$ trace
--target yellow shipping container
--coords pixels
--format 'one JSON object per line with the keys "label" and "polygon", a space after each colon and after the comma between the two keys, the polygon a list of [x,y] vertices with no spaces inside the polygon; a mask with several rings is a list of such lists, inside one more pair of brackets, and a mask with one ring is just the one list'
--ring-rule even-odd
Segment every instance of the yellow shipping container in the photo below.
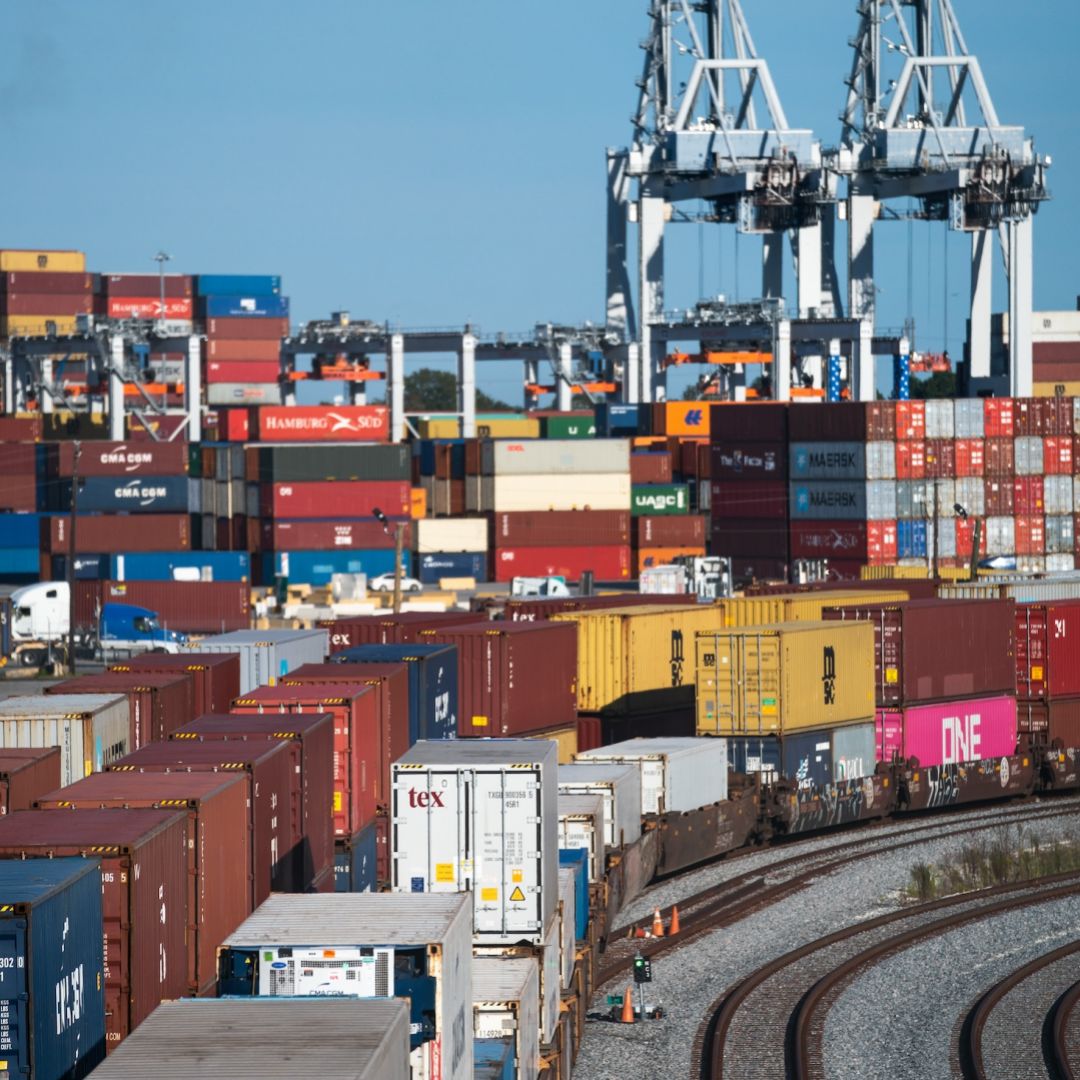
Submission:
{"label": "yellow shipping container", "polygon": [[72,250],[25,250],[5,249],[0,251],[0,271],[16,271],[20,272],[37,271],[66,272],[86,273],[86,253]]}
{"label": "yellow shipping container", "polygon": [[817,729],[873,720],[875,709],[874,684],[874,636],[872,624],[864,622],[810,622],[781,626],[744,627],[737,630],[697,635],[695,642],[696,734],[718,736],[756,736]]}
{"label": "yellow shipping container", "polygon": [[427,494],[423,488],[412,488],[410,500],[410,517],[414,520],[420,520],[426,518],[428,509]]}
{"label": "yellow shipping container", "polygon": [[77,333],[75,316],[63,315],[42,316],[38,315],[10,315],[0,319],[0,336],[6,337],[15,336],[29,336],[40,337],[52,334],[61,335],[72,335]]}
{"label": "yellow shipping container", "polygon": [[1071,380],[1056,382],[1034,382],[1033,387],[1033,397],[1054,397],[1058,396],[1075,397],[1080,396],[1080,381]]}
{"label": "yellow shipping container", "polygon": [[539,419],[524,418],[516,419],[508,418],[506,419],[478,419],[476,423],[476,433],[478,437],[491,438],[540,438],[540,423]]}
{"label": "yellow shipping container", "polygon": [[553,616],[553,620],[578,622],[578,710],[587,713],[624,713],[691,704],[693,687],[692,644],[695,633],[722,629],[722,612],[715,606],[680,606],[639,607],[576,612]]}
{"label": "yellow shipping container", "polygon": [[460,436],[460,424],[457,419],[449,418],[433,418],[429,419],[420,419],[415,422],[420,438],[424,439],[447,438],[456,438]]}
{"label": "yellow shipping container", "polygon": [[723,614],[722,627],[737,627],[782,624],[793,622],[819,621],[825,608],[856,601],[865,604],[903,602],[911,598],[902,587],[885,588],[881,589],[841,589],[802,593],[775,594],[755,597],[738,597],[718,602]]}
{"label": "yellow shipping container", "polygon": [[571,726],[528,737],[538,739],[550,739],[557,744],[558,764],[572,764],[577,751],[578,742],[576,726]]}

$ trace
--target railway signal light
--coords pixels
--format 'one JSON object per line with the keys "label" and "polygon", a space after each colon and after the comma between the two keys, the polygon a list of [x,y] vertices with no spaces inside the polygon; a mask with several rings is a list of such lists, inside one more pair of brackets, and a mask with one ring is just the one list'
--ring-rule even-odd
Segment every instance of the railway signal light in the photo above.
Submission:
{"label": "railway signal light", "polygon": [[651,983],[652,977],[651,961],[643,956],[639,955],[634,958],[634,980],[636,984]]}

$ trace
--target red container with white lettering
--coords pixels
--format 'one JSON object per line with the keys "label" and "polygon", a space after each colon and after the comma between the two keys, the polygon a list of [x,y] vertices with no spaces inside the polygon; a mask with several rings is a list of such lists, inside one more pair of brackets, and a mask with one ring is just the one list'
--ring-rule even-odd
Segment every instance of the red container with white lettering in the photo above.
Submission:
{"label": "red container with white lettering", "polygon": [[977,477],[985,476],[985,453],[984,440],[980,438],[968,438],[955,440],[955,474],[958,478]]}
{"label": "red container with white lettering", "polygon": [[989,398],[984,400],[984,433],[987,438],[999,437],[1012,439],[1015,434],[1013,398]]}
{"label": "red container with white lettering", "polygon": [[897,401],[895,405],[895,420],[896,432],[895,437],[897,441],[912,440],[924,440],[926,436],[925,401]]}
{"label": "red container with white lettering", "polygon": [[236,360],[208,360],[206,366],[206,380],[207,384],[224,383],[270,383],[277,382],[282,374],[280,360],[238,359]]}
{"label": "red container with white lettering", "polygon": [[946,703],[914,705],[901,709],[879,709],[876,716],[878,761],[914,761],[923,768],[999,759],[1015,754],[1017,742],[1017,703],[1014,697],[1004,695],[987,698],[963,699]]}
{"label": "red container with white lettering", "polygon": [[896,443],[896,473],[897,479],[922,479],[926,477],[926,443],[922,440],[909,440]]}
{"label": "red container with white lettering", "polygon": [[350,517],[369,517],[377,507],[389,518],[411,516],[411,488],[407,481],[326,481],[314,482],[270,483],[260,485],[260,511],[263,518],[332,518],[344,514]]}
{"label": "red container with white lettering", "polygon": [[1064,436],[1048,436],[1044,438],[1043,446],[1044,452],[1044,473],[1050,475],[1071,475],[1073,471],[1073,438],[1071,434]]}
{"label": "red container with white lettering", "polygon": [[1016,516],[1015,521],[1014,533],[1015,537],[1015,553],[1019,555],[1034,556],[1045,554],[1045,519],[1041,516]]}
{"label": "red container with white lettering", "polygon": [[584,571],[592,570],[596,581],[620,581],[631,577],[631,548],[627,545],[622,546],[497,548],[493,554],[493,569],[495,582],[507,582],[518,576],[533,577],[561,576],[572,582],[579,581]]}
{"label": "red container with white lettering", "polygon": [[252,408],[252,429],[257,430],[259,439],[280,442],[290,441],[363,442],[386,441],[389,437],[389,410],[383,406],[265,406]]}
{"label": "red container with white lettering", "polygon": [[[186,475],[189,470],[189,449],[187,441],[167,442],[141,442],[137,444],[109,441],[85,441],[80,444],[78,471],[80,476],[173,476]],[[75,467],[75,448],[72,442],[49,444],[46,451],[46,471],[48,476],[71,477]]]}

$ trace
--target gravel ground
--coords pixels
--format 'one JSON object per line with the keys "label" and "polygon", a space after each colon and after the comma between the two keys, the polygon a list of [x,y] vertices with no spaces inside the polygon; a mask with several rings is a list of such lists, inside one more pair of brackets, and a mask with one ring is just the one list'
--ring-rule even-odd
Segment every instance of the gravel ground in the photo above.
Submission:
{"label": "gravel ground", "polygon": [[[868,1048],[873,1048],[876,1073],[894,1080],[952,1080],[954,1047],[960,1021],[979,996],[1013,970],[1074,938],[1080,919],[1080,898],[1066,899],[1035,904],[1019,911],[1008,912],[915,945],[867,970],[840,996],[827,1017],[825,1037],[826,1074],[833,1080],[866,1080]],[[1010,1059],[989,1075],[1014,1080],[1036,1080],[1040,1073],[1027,1072]],[[1042,1016],[1032,1019],[1033,1028],[1041,1027]]]}
{"label": "gravel ground", "polygon": [[[588,1023],[574,1074],[577,1080],[635,1080],[647,1077],[688,1077],[693,1040],[712,1003],[730,986],[772,958],[842,927],[898,908],[900,892],[908,885],[910,865],[919,860],[943,862],[961,849],[965,836],[929,840],[919,851],[879,852],[817,880],[778,909],[768,909],[694,941],[690,948],[653,960],[654,981],[648,989],[648,1000],[662,1003],[669,1014],[665,1020],[625,1027],[600,1021]],[[633,908],[644,912],[661,902],[660,893],[677,897],[793,854],[836,845],[836,835],[759,853],[708,868],[682,879],[659,886]],[[958,821],[1014,816],[1019,807],[952,815],[942,819],[942,828],[955,827]],[[1046,838],[1068,835],[1077,819],[1065,816],[1037,826]],[[859,1080],[874,1074],[871,1064],[879,1040],[875,1039],[860,1055],[865,1066]],[[599,987],[591,1009],[604,1010],[604,995],[625,988]]]}

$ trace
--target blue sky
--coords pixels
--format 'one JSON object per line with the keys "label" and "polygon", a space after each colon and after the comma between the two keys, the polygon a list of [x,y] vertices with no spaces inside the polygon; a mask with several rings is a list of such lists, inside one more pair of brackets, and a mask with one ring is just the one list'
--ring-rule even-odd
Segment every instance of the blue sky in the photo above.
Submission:
{"label": "blue sky", "polygon": [[[339,0],[189,0],[181,5],[133,0],[11,0],[0,8],[5,53],[0,130],[6,153],[2,246],[81,247],[97,271],[152,271],[154,251],[169,250],[178,271],[281,273],[297,320],[314,318],[336,308],[410,327],[476,324],[486,331],[523,329],[539,321],[601,320],[603,313],[604,147],[627,143],[646,21],[647,0],[527,3]],[[1002,122],[1024,124],[1054,161],[1049,180],[1056,200],[1041,209],[1036,226],[1036,307],[1073,309],[1080,289],[1080,145],[1074,134],[1079,84],[1073,48],[1080,35],[1080,7],[1058,0],[1021,5],[1000,0],[954,0],[970,46],[979,55]],[[813,127],[826,145],[836,145],[855,18],[855,1],[743,0],[759,51],[769,62],[792,125]],[[942,347],[948,290],[949,352],[960,355],[966,294],[967,242],[936,224],[914,227],[915,313],[926,349]],[[696,301],[702,265],[706,293],[755,295],[758,244],[744,236],[736,275],[733,231],[681,226],[668,247],[668,303],[677,307]],[[907,226],[897,223],[878,242],[881,323],[900,324],[906,312]],[[519,376],[481,372],[484,388],[517,401]]]}

